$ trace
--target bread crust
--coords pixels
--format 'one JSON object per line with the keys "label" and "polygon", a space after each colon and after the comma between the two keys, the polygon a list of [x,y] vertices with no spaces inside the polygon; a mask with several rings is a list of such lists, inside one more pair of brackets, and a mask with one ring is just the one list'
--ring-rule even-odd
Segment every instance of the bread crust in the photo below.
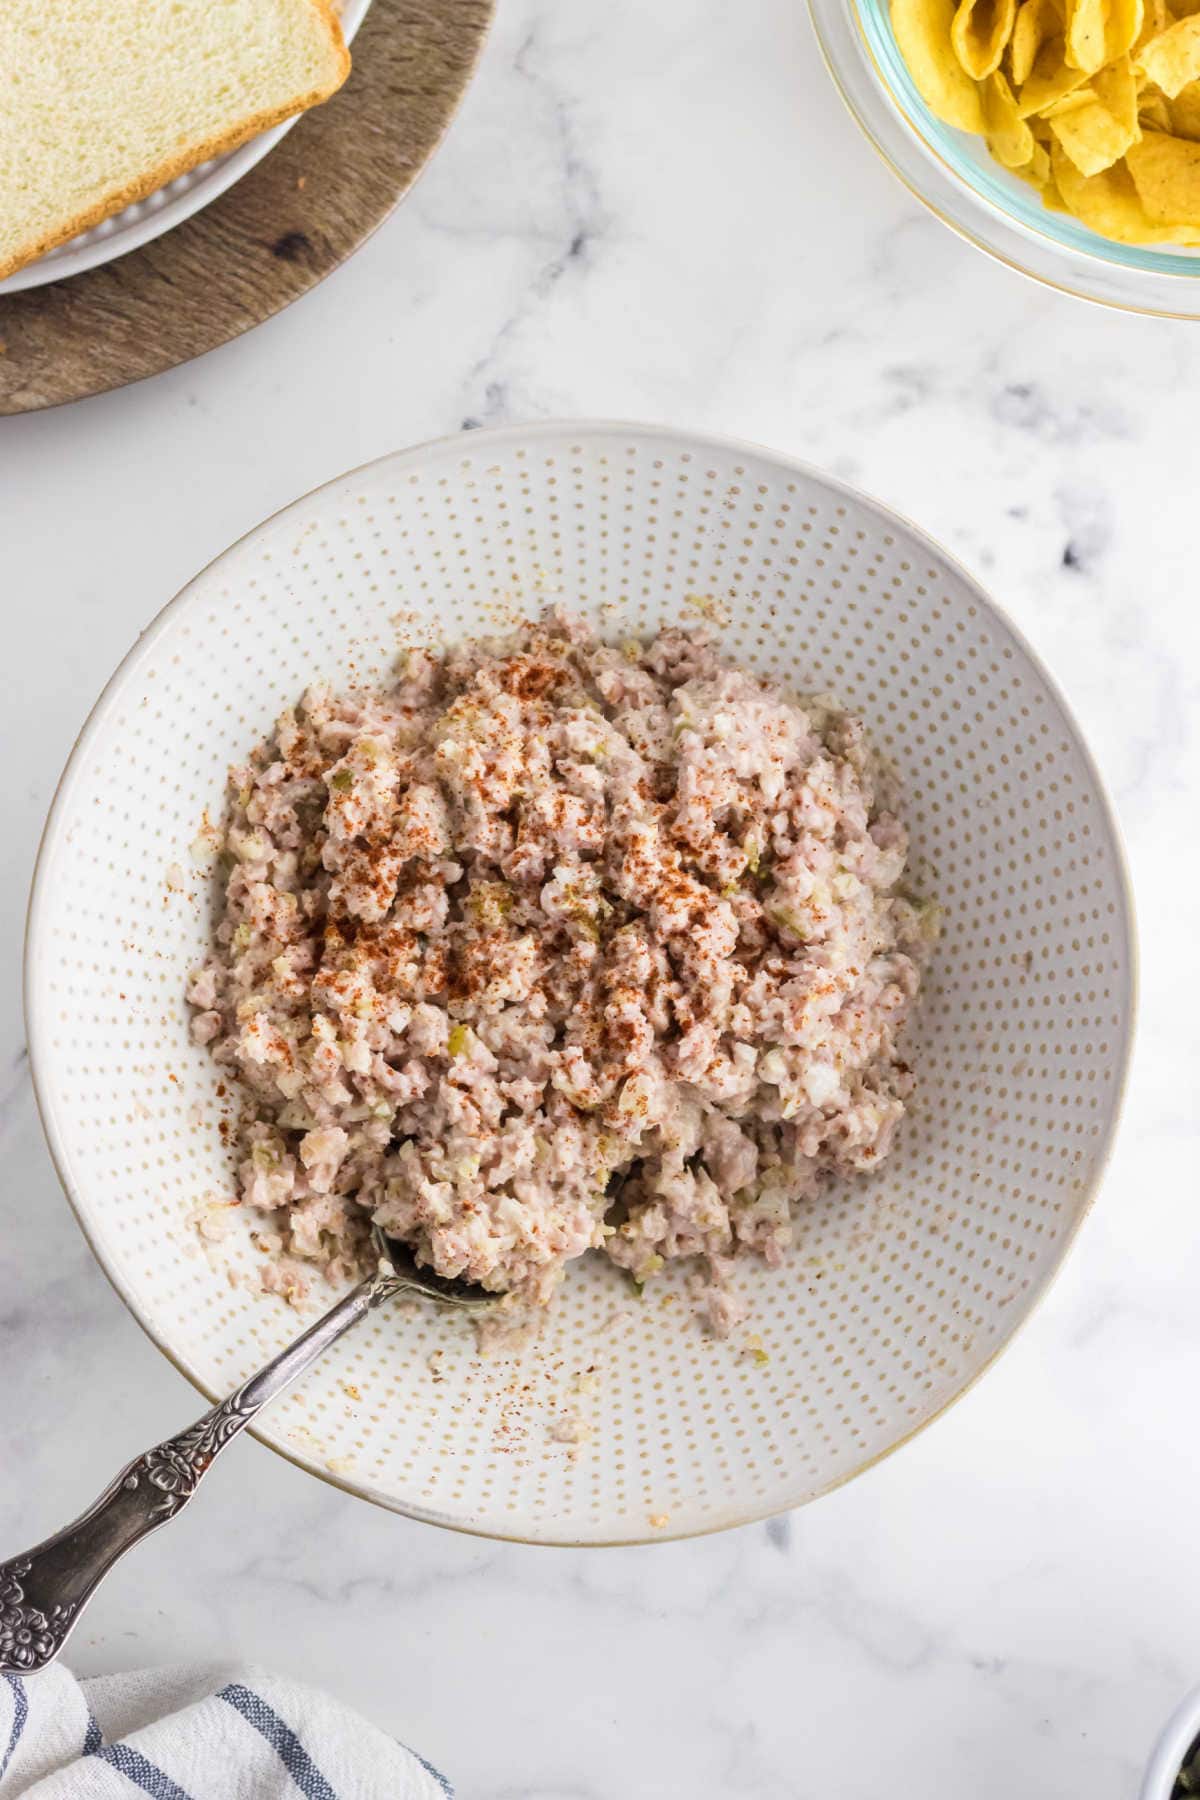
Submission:
{"label": "bread crust", "polygon": [[228,153],[267,130],[324,102],[342,87],[350,71],[351,61],[333,0],[307,0],[327,29],[338,66],[334,80],[288,105],[261,111],[236,129],[213,136],[190,149],[168,158],[133,182],[36,237],[6,258],[0,253],[0,281],[30,264],[60,245],[145,198],[203,162]]}

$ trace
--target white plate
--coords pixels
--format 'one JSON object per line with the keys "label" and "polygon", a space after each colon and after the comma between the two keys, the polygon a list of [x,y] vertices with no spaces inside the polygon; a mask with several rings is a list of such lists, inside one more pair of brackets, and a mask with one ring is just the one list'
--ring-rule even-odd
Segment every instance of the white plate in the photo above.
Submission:
{"label": "white plate", "polygon": [[[249,534],[192,582],[135,646],[103,694],[74,751],[48,821],[31,904],[25,991],[35,1080],[51,1150],[85,1232],[118,1290],[159,1346],[210,1397],[231,1389],[296,1330],[296,1315],[256,1289],[254,1252],[239,1226],[229,1253],[243,1286],[203,1250],[189,1217],[199,1201],[231,1190],[210,1057],[190,1044],[183,976],[205,950],[210,896],[192,854],[205,809],[220,814],[225,774],[312,680],[387,671],[401,630],[441,642],[488,628],[497,596],[538,607],[553,593],[614,636],[696,616],[688,595],[716,595],[730,612],[721,638],[737,657],[801,688],[835,689],[861,715],[907,779],[916,878],[948,911],[912,1050],[921,1093],[894,1155],[874,1180],[840,1188],[803,1214],[795,1257],[777,1273],[750,1262],[738,1274],[767,1362],[704,1335],[670,1283],[637,1302],[614,1268],[589,1258],[572,1272],[540,1342],[509,1361],[481,1361],[466,1327],[432,1312],[380,1311],[263,1418],[262,1438],[310,1470],[391,1508],[460,1529],[543,1542],[637,1541],[719,1529],[802,1503],[867,1466],[941,1412],[1007,1343],[1061,1264],[1095,1189],[1113,1131],[1132,1030],[1134,966],[1130,902],[1113,822],[1094,767],[1059,694],[1026,645],[966,573],[910,525],[828,477],[772,452],[672,430],[604,424],[549,424],[470,434],[382,459],[308,496]],[[596,1433],[575,1458],[546,1429],[591,1366],[598,1386],[581,1404]]]}
{"label": "white plate", "polygon": [[[303,113],[285,121],[224,156],[197,166],[147,197],[56,248],[0,283],[0,298],[74,276],[118,258],[160,236],[208,205],[254,167],[302,117]],[[372,0],[347,0],[342,10],[343,35],[348,43],[355,37]]]}

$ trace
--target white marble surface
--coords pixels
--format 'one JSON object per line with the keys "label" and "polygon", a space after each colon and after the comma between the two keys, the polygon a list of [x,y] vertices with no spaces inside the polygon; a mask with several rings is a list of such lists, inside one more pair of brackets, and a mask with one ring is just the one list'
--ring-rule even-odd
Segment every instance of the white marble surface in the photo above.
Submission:
{"label": "white marble surface", "polygon": [[242,1442],[186,1517],[139,1553],[97,1600],[73,1646],[83,1672],[193,1656],[249,1656],[325,1684],[435,1759],[477,1800],[973,1796],[980,1800],[1130,1797],[1160,1721],[1200,1672],[1196,1403],[1200,1377],[1198,933],[1189,888],[1200,876],[1200,627],[1196,471],[1200,330],[1108,314],[1036,289],[957,242],[892,180],[843,113],[820,64],[800,0],[506,0],[480,77],[446,146],[410,201],[348,267],[278,320],[192,366],[112,397],[0,425],[6,865],[1,891],[0,1545],[13,1550],[66,1518],[120,1461],[184,1421],[197,1401],[122,1310],[79,1238],[43,1149],[21,1046],[19,947],[29,868],[56,777],[86,708],[136,632],[197,567],[282,502],[360,460],[471,421],[588,413],[679,421],[758,438],[826,464],[918,519],[981,573],[1063,681],[1113,789],[1133,859],[1145,958],[1140,1043],[1121,1141],[1098,1207],[1051,1299],[983,1385],[898,1458],[802,1514],[720,1538],[640,1551],[554,1552],[472,1542],[370,1510]]}

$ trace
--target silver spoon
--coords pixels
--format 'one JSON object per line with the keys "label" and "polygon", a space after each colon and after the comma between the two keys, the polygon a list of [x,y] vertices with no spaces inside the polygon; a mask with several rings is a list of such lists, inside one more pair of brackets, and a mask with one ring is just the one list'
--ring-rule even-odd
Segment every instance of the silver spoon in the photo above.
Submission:
{"label": "silver spoon", "polygon": [[417,1266],[408,1248],[373,1228],[379,1258],[378,1269],[224,1400],[184,1431],[143,1453],[124,1468],[84,1514],[36,1547],[0,1564],[0,1673],[29,1674],[49,1665],[58,1655],[91,1596],[110,1569],[132,1547],[175,1516],[185,1506],[220,1451],[272,1400],[312,1365],[330,1346],[382,1302],[405,1292],[476,1313],[499,1304],[503,1297],[467,1283],[447,1280]]}

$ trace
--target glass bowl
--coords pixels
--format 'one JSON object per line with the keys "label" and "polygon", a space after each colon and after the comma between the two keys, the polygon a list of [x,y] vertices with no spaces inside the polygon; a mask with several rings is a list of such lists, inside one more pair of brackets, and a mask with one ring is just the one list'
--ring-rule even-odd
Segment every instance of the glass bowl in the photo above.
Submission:
{"label": "glass bowl", "polygon": [[1071,216],[1047,211],[1036,191],[993,160],[983,139],[945,124],[930,111],[914,84],[892,32],[888,0],[808,0],[821,52],[846,105],[878,152],[909,189],[956,232],[1007,265],[1060,291],[1129,311],[1183,318],[1200,318],[1200,255],[1195,250],[1131,246],[1103,238]]}

